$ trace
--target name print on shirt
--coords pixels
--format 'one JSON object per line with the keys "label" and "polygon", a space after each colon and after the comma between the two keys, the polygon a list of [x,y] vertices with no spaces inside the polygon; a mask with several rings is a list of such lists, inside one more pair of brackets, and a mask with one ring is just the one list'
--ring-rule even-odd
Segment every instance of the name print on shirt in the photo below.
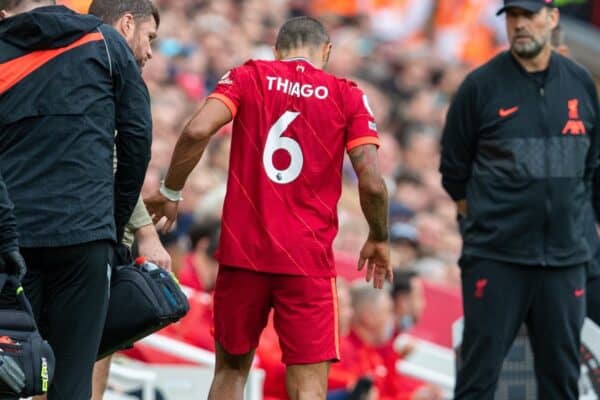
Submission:
{"label": "name print on shirt", "polygon": [[320,100],[326,99],[329,95],[328,88],[324,86],[314,86],[310,84],[301,84],[297,82],[294,82],[284,78],[271,76],[266,76],[268,83],[268,91],[276,90],[287,94],[291,96],[307,98],[314,97]]}

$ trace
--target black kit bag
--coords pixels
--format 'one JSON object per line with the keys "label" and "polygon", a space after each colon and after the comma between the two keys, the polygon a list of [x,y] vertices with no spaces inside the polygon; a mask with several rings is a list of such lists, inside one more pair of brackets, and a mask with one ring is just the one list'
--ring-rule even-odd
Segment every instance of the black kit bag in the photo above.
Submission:
{"label": "black kit bag", "polygon": [[3,273],[0,277],[0,291],[3,299],[14,299],[17,304],[8,305],[3,303],[0,313],[0,399],[7,398],[29,397],[46,393],[52,381],[55,369],[55,359],[53,351],[47,341],[43,340],[38,330],[30,304],[17,277]]}
{"label": "black kit bag", "polygon": [[103,334],[98,355],[98,360],[117,351],[131,347],[136,341],[153,333],[182,318],[189,310],[189,304],[177,281],[170,273],[159,267],[138,257],[135,264],[124,265],[115,267],[111,279],[109,306]]}

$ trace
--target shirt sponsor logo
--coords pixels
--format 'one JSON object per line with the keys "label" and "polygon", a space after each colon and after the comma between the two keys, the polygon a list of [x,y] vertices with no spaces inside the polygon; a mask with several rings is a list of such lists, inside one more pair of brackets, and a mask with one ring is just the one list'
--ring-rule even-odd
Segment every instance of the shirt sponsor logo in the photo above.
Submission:
{"label": "shirt sponsor logo", "polygon": [[298,98],[309,98],[314,97],[321,100],[326,99],[329,93],[327,88],[324,86],[314,86],[310,84],[303,84],[279,77],[267,76],[268,86],[268,91],[279,91]]}

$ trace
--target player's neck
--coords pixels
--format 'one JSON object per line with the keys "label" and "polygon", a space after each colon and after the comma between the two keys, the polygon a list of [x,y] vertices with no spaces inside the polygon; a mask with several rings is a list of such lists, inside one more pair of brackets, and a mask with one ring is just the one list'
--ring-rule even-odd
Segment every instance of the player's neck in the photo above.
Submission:
{"label": "player's neck", "polygon": [[298,48],[300,49],[295,49],[284,55],[280,60],[283,61],[288,61],[300,59],[308,62],[314,66],[320,68],[320,62],[316,58],[313,50],[309,48]]}
{"label": "player's neck", "polygon": [[302,60],[307,62],[313,65],[315,65],[315,64],[310,58],[303,56],[289,56],[291,57],[286,57],[280,60],[281,61],[293,61]]}

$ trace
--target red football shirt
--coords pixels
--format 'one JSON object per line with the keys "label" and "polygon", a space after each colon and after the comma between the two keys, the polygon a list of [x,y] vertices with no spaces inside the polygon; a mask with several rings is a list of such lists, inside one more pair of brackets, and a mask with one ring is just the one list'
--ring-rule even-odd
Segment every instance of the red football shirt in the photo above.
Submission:
{"label": "red football shirt", "polygon": [[325,277],[335,276],[332,243],[338,231],[337,205],[341,192],[343,153],[363,144],[378,144],[375,122],[366,97],[354,83],[336,77],[316,68],[304,58],[283,61],[250,61],[228,72],[209,97],[221,100],[230,110],[234,118],[227,192],[224,205],[220,245],[217,257],[221,264],[271,273]]}

